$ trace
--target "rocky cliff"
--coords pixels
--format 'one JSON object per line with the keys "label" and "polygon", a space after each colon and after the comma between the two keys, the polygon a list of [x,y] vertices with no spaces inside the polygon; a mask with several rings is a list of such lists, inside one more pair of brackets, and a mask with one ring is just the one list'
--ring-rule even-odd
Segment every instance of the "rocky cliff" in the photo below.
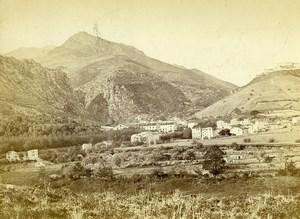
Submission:
{"label": "rocky cliff", "polygon": [[23,60],[21,61],[11,57],[6,57],[0,56],[0,114],[10,114],[16,112],[27,115],[33,115],[43,113],[62,115],[85,116],[86,113],[83,105],[74,94],[66,74],[58,70],[49,69],[44,67],[32,60]]}

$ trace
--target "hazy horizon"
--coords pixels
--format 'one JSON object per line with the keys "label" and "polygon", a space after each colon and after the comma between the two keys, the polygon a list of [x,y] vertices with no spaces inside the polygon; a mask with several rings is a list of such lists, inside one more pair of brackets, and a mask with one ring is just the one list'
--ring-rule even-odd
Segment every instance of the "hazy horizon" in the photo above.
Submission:
{"label": "hazy horizon", "polygon": [[93,28],[97,22],[99,29],[100,37],[110,41],[131,45],[153,58],[172,64],[180,65],[190,69],[195,68],[221,79],[241,86],[247,84],[258,74],[262,73],[266,69],[275,67],[278,63],[287,62],[300,62],[300,46],[298,42],[300,38],[300,12],[300,1],[294,0],[285,1],[281,0],[274,1],[268,0],[259,1],[237,0],[225,0],[221,1],[207,0],[198,1],[194,0],[184,1],[177,0],[155,1],[148,2],[131,0],[125,1],[116,0],[110,1],[98,1],[94,0],[84,1],[42,1],[38,0],[28,1],[16,0],[8,1],[0,0],[0,53],[3,54],[21,47],[42,47],[50,45],[59,46],[76,32],[84,31],[94,35]]}

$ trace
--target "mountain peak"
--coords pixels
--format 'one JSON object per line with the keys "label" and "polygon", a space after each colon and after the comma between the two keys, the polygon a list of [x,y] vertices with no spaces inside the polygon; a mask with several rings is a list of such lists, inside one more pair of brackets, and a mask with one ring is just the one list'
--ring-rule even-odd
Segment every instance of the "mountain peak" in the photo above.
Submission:
{"label": "mountain peak", "polygon": [[94,36],[84,31],[78,31],[80,32],[76,33],[69,38],[70,39],[83,39],[90,38],[90,37],[94,38],[97,36]]}
{"label": "mountain peak", "polygon": [[88,45],[91,44],[95,44],[97,37],[87,33],[87,32],[82,31],[73,35],[69,38],[67,39],[63,45],[65,47],[73,47],[71,48],[78,46],[80,44]]}

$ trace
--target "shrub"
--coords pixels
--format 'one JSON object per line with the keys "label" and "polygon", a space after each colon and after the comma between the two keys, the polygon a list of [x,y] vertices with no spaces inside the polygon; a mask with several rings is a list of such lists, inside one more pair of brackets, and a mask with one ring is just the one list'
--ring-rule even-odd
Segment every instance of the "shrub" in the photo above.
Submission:
{"label": "shrub", "polygon": [[237,142],[234,142],[230,145],[233,147],[237,147],[238,146]]}
{"label": "shrub", "polygon": [[300,139],[296,139],[298,140],[295,140],[295,143],[300,143]]}
{"label": "shrub", "polygon": [[251,138],[245,138],[242,140],[246,143],[247,143],[251,142]]}
{"label": "shrub", "polygon": [[204,155],[204,160],[205,158],[203,165],[203,169],[207,170],[215,176],[222,172],[225,166],[225,161],[223,158],[223,157],[225,153],[216,145],[209,147]]}
{"label": "shrub", "polygon": [[95,173],[95,176],[100,178],[103,179],[110,180],[114,179],[114,174],[111,166],[106,165],[102,165],[104,166],[99,167]]}
{"label": "shrub", "polygon": [[163,171],[162,168],[155,168],[154,170],[153,168],[151,175],[159,178],[163,178],[168,177],[168,174]]}
{"label": "shrub", "polygon": [[113,160],[114,164],[119,167],[120,167],[122,160],[120,156],[116,155],[115,156]]}
{"label": "shrub", "polygon": [[267,156],[264,158],[264,162],[269,163],[273,161],[273,157]]}
{"label": "shrub", "polygon": [[270,143],[274,143],[275,142],[275,138],[270,138],[269,141]]}
{"label": "shrub", "polygon": [[238,150],[243,150],[247,147],[244,145],[237,145],[235,149]]}
{"label": "shrub", "polygon": [[280,175],[284,175],[284,176],[288,175],[289,176],[293,176],[298,175],[299,177],[300,170],[296,168],[295,162],[291,160],[292,161],[287,161],[285,164],[285,168],[280,170],[278,173]]}
{"label": "shrub", "polygon": [[203,144],[199,142],[197,142],[197,144],[193,146],[193,149],[196,150],[201,150],[203,148]]}

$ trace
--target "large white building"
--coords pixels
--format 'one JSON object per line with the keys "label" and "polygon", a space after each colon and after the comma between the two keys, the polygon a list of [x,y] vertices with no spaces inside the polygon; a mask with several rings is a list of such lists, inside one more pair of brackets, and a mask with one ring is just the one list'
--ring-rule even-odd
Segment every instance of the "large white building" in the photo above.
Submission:
{"label": "large white building", "polygon": [[91,150],[93,147],[94,146],[90,143],[84,143],[82,146],[82,150]]}
{"label": "large white building", "polygon": [[201,139],[209,139],[213,137],[213,128],[211,127],[205,127],[207,128],[202,128],[202,135]]}
{"label": "large white building", "polygon": [[153,122],[151,123],[144,123],[140,124],[140,128],[145,130],[148,131],[158,131],[159,127],[157,124],[158,123]]}
{"label": "large white building", "polygon": [[200,126],[193,126],[195,127],[191,128],[192,132],[192,138],[195,139],[201,139],[202,135],[202,131]]}
{"label": "large white building", "polygon": [[16,161],[20,161],[21,160],[18,153],[14,151],[10,151],[6,153],[6,159],[10,162]]}
{"label": "large white building", "polygon": [[129,126],[121,124],[119,124],[113,128],[115,129],[113,130],[121,130],[129,127]]}
{"label": "large white building", "polygon": [[163,122],[159,124],[159,131],[163,133],[173,132],[176,131],[177,127],[177,125],[173,122]]}
{"label": "large white building", "polygon": [[146,130],[144,131],[149,131],[156,132],[156,131],[164,133],[172,132],[176,131],[177,127],[177,124],[175,122],[171,121],[161,121],[159,122],[154,122],[144,123],[140,124],[140,128]]}
{"label": "large white building", "polygon": [[31,150],[27,151],[27,159],[30,160],[38,160],[38,150],[36,149]]}

